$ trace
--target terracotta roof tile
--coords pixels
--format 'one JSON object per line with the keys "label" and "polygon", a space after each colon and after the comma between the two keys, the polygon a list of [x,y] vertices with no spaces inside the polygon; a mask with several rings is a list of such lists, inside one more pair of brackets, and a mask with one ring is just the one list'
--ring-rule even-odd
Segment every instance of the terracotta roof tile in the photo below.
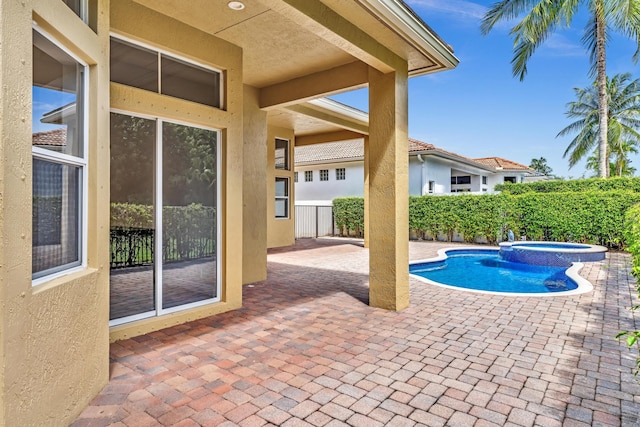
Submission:
{"label": "terracotta roof tile", "polygon": [[499,157],[487,157],[483,158],[477,158],[473,160],[482,164],[488,166],[496,168],[500,168],[504,170],[531,170],[528,166],[506,159]]}
{"label": "terracotta roof tile", "polygon": [[32,145],[37,146],[66,146],[66,127],[56,129],[42,132],[32,133]]}
{"label": "terracotta roof tile", "polygon": [[[320,163],[329,161],[352,160],[362,160],[364,156],[364,143],[363,139],[351,140],[302,146],[295,148],[295,161],[296,165]],[[481,167],[506,170],[522,170],[531,171],[527,166],[499,157],[490,157],[473,159],[459,154],[442,149],[433,145],[413,138],[408,138],[408,149],[409,153],[427,152],[441,153],[449,156],[456,157],[462,161]]]}
{"label": "terracotta roof tile", "polygon": [[362,159],[364,155],[364,143],[363,139],[350,140],[310,145],[305,146],[295,147],[295,164],[307,164],[321,162],[331,160],[351,160]]}

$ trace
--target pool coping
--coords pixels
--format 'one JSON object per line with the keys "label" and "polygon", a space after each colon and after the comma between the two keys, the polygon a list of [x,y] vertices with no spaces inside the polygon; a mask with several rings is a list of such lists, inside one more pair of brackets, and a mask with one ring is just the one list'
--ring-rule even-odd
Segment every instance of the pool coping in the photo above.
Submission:
{"label": "pool coping", "polygon": [[[571,266],[566,269],[566,275],[577,284],[577,288],[572,290],[559,292],[537,293],[508,292],[480,290],[460,287],[441,283],[413,274],[409,273],[410,277],[425,283],[445,288],[462,291],[492,295],[511,296],[545,297],[562,296],[568,296],[584,294],[593,290],[593,284],[578,274],[584,264],[583,262],[574,262]],[[459,247],[443,248],[438,250],[438,255],[432,258],[417,260],[409,262],[409,266],[420,263],[444,261],[448,258],[447,251],[480,251],[492,252],[499,251],[500,247],[496,246],[486,248],[470,247]]]}

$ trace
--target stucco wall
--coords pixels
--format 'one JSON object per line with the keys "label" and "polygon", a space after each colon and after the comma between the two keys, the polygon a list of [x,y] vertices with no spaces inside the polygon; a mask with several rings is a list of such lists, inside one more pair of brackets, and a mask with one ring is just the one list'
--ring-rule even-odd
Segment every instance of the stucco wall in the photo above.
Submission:
{"label": "stucco wall", "polygon": [[243,283],[250,283],[267,279],[267,263],[266,259],[267,245],[267,135],[266,112],[259,109],[259,94],[257,89],[245,85],[244,92],[244,152],[243,213]]}
{"label": "stucco wall", "polygon": [[[296,201],[310,200],[329,201],[339,197],[363,197],[364,193],[364,165],[363,161],[355,161],[353,162],[343,162],[329,163],[322,165],[308,165],[298,166],[294,169],[298,172],[298,181],[295,185],[295,195]],[[345,180],[336,180],[336,168],[345,168]],[[319,171],[323,169],[328,171],[328,181],[320,181]],[[305,182],[305,171],[313,171],[313,182]]]}
{"label": "stucco wall", "polygon": [[[451,189],[451,166],[441,162],[433,156],[427,156],[425,159],[426,167],[425,182],[424,186],[428,186],[428,181],[435,181],[434,194],[450,193]],[[428,187],[427,187],[424,192],[427,193]]]}
{"label": "stucco wall", "polygon": [[[19,426],[68,425],[107,382],[109,369],[108,356],[108,269],[109,261],[108,244],[97,244],[108,241],[109,216],[108,203],[109,173],[108,160],[108,115],[99,113],[108,110],[108,16],[102,14],[94,24],[98,31],[98,36],[61,2],[42,0],[16,2],[5,0],[0,6],[0,81],[4,92],[0,99],[0,195],[0,307],[0,425]],[[89,64],[89,121],[88,189],[87,268],[32,287],[31,277],[32,241],[32,155],[31,151],[32,27],[34,23],[60,41],[68,40],[63,46]],[[108,1],[100,0],[96,3],[102,8],[108,7]]]}
{"label": "stucco wall", "polygon": [[[268,126],[267,137],[267,245],[269,248],[293,245],[295,241],[294,214],[294,208],[295,199],[293,182],[295,155],[293,147],[295,142],[293,130],[279,127]],[[275,218],[275,177],[288,177],[290,185],[289,190],[290,199],[289,204],[289,217],[285,219],[283,218]],[[289,154],[290,170],[275,170],[275,139],[277,138],[289,140]]]}
{"label": "stucco wall", "polygon": [[243,135],[243,115],[242,50],[236,46],[128,0],[118,0],[111,4],[111,28],[113,32],[222,70],[225,76],[226,92],[224,109],[218,109],[114,83],[110,84],[111,108],[156,117],[161,117],[222,130],[222,186],[221,197],[222,219],[222,246],[220,250],[222,274],[222,293],[220,302],[163,316],[112,327],[110,337],[114,341],[142,334],[241,307],[243,260]]}

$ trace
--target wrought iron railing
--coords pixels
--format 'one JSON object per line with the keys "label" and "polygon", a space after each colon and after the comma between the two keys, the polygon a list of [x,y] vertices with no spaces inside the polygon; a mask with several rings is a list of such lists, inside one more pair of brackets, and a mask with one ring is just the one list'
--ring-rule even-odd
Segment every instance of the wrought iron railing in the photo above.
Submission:
{"label": "wrought iron railing", "polygon": [[[112,227],[110,231],[110,238],[111,258],[110,265],[112,269],[150,265],[154,262],[155,234],[154,229],[129,227]],[[214,232],[204,233],[197,229],[182,228],[173,232],[165,230],[162,248],[163,262],[171,262],[196,259],[213,256],[216,250],[215,237]]]}

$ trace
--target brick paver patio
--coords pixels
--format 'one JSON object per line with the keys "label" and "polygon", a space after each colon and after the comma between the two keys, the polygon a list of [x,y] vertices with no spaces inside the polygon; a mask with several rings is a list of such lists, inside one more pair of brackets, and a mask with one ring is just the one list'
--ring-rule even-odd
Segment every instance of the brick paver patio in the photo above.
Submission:
{"label": "brick paver patio", "polygon": [[[594,291],[579,296],[546,298],[495,296],[451,290],[411,281],[411,307],[399,313],[368,307],[368,251],[353,242],[337,239],[300,240],[295,247],[269,251],[269,280],[245,287],[243,309],[113,344],[111,348],[111,381],[72,426],[266,426],[416,426],[640,426],[640,386],[631,373],[635,355],[613,338],[620,329],[640,328],[640,319],[634,319],[629,309],[634,297],[634,281],[630,274],[630,256],[619,253],[608,253],[606,261],[588,264],[581,273],[594,284]],[[417,260],[432,256],[447,243],[410,242],[410,257]]]}

